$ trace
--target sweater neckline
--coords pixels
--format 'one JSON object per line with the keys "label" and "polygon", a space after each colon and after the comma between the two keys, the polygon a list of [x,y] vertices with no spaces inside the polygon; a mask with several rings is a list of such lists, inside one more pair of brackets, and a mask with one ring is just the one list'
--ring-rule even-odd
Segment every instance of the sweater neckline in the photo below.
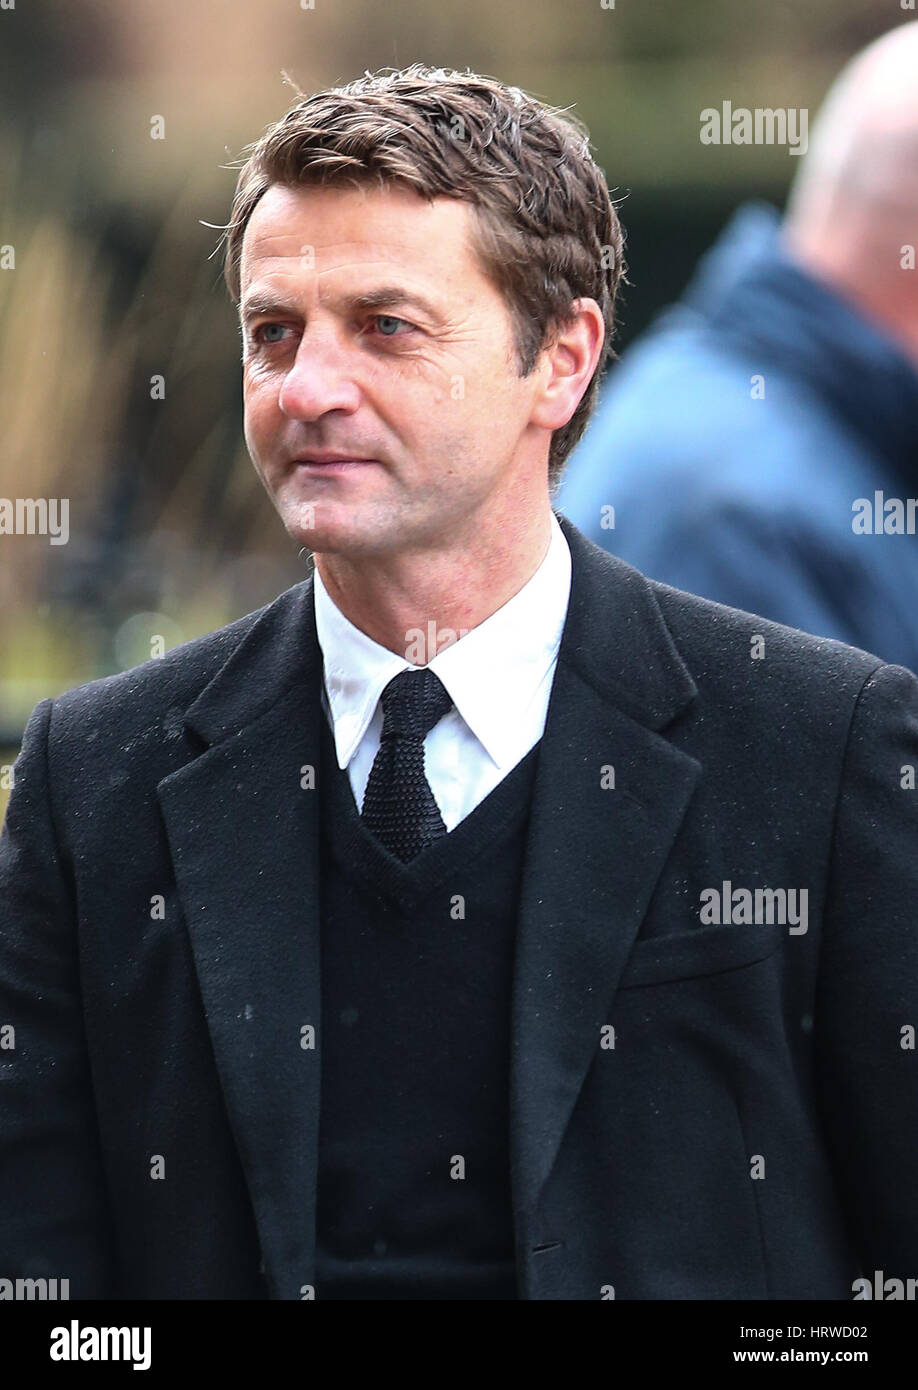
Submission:
{"label": "sweater neckline", "polygon": [[322,778],[328,777],[326,805],[335,825],[323,824],[323,834],[336,862],[355,878],[370,898],[390,900],[401,912],[415,909],[421,901],[450,878],[461,888],[461,880],[471,863],[487,849],[493,853],[512,836],[529,814],[540,739],[474,809],[449,831],[405,864],[389,852],[364,824],[357,807],[347,770],[339,768],[327,718],[322,719]]}

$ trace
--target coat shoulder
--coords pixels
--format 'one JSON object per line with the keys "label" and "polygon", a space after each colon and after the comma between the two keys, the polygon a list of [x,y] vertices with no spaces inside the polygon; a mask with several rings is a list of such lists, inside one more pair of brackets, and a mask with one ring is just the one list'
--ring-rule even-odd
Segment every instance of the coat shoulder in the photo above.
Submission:
{"label": "coat shoulder", "polygon": [[104,731],[122,738],[139,729],[175,725],[175,733],[181,728],[184,712],[233,655],[257,625],[264,620],[282,625],[302,601],[303,591],[312,581],[306,580],[284,591],[276,599],[212,632],[178,645],[162,655],[127,670],[80,684],[53,699],[53,725],[57,740],[76,735],[82,743],[102,736]]}
{"label": "coat shoulder", "polygon": [[845,697],[860,689],[873,672],[886,663],[879,656],[833,639],[810,634],[751,612],[733,608],[656,581],[648,580],[670,633],[694,677],[711,688],[724,683],[740,688],[752,681],[774,693],[779,690],[794,691],[817,703],[835,693]]}

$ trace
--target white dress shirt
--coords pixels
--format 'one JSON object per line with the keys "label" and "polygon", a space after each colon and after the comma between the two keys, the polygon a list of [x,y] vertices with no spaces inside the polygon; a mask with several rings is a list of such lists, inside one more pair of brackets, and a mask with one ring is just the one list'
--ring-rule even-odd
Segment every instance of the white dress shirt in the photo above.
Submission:
{"label": "white dress shirt", "polygon": [[[570,593],[571,561],[569,547],[553,512],[549,547],[539,567],[519,591],[488,618],[432,657],[428,664],[442,682],[455,706],[428,734],[424,744],[426,777],[449,832],[496,787],[542,736]],[[332,728],[339,768],[347,768],[356,806],[362,809],[367,782],[380,742],[383,718],[380,694],[391,679],[404,670],[422,669],[374,641],[349,621],[331,599],[316,568],[314,572],[315,617],[324,666],[323,706]]]}

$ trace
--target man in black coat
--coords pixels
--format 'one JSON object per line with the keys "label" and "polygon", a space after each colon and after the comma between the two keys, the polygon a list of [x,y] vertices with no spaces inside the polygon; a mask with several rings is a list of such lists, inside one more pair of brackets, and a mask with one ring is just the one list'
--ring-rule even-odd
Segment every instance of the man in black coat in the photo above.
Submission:
{"label": "man in black coat", "polygon": [[[604,182],[571,122],[489,79],[414,68],[306,99],[260,142],[240,178],[226,256],[245,331],[246,438],[256,466],[290,533],[316,554],[315,572],[263,609],[143,666],[39,703],[27,728],[0,849],[0,1274],[69,1281],[71,1298],[848,1299],[867,1281],[918,1274],[918,1089],[915,1085],[918,683],[904,668],[657,584],[596,546],[549,506],[549,485],[585,421],[608,344],[622,242]],[[550,330],[534,344],[528,310],[541,294]]]}

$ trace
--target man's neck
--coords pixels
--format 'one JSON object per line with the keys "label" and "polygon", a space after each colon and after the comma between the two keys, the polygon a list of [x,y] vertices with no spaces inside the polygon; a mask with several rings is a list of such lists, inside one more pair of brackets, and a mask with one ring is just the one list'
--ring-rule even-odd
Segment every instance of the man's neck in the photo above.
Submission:
{"label": "man's neck", "polygon": [[859,245],[849,229],[846,239],[813,236],[806,227],[800,228],[791,223],[785,225],[782,236],[785,249],[798,264],[818,281],[822,282],[893,341],[918,373],[918,339],[916,294],[908,274],[889,269],[898,265],[898,238],[888,238],[889,244],[871,257],[866,251],[863,237]]}
{"label": "man's neck", "polygon": [[350,557],[330,552],[315,555],[316,567],[330,598],[350,622],[379,644],[418,665],[425,664],[441,649],[483,622],[521,590],[543,562],[551,540],[551,512],[549,506],[514,527],[497,529],[477,536],[475,545],[458,545],[430,550],[405,550],[382,555]]}

